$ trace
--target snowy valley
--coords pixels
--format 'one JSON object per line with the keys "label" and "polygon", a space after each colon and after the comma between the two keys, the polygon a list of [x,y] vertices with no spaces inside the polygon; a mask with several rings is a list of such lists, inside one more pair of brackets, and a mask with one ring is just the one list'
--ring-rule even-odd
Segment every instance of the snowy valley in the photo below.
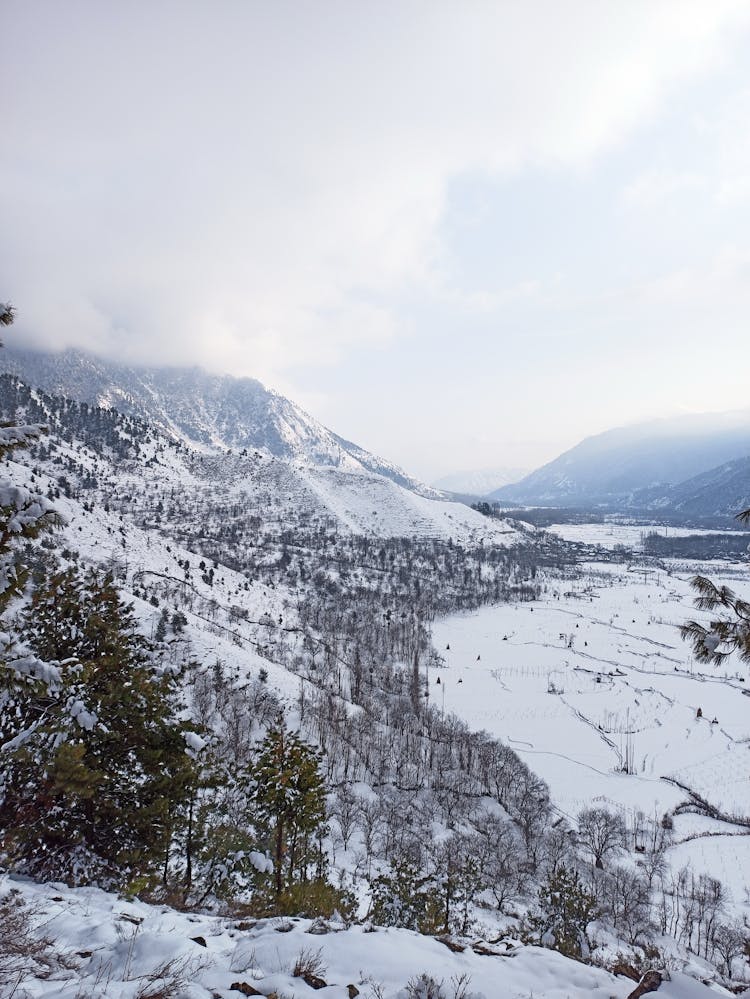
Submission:
{"label": "snowy valley", "polygon": [[[585,995],[626,999],[649,967],[661,970],[665,999],[731,994],[746,988],[750,871],[750,682],[737,656],[718,667],[699,663],[678,631],[685,620],[710,618],[693,606],[692,576],[704,574],[746,596],[750,591],[748,562],[656,557],[641,545],[642,527],[604,528],[601,524],[553,525],[547,530],[481,513],[445,498],[315,423],[280,397],[226,379],[210,386],[195,371],[181,383],[166,371],[137,376],[83,355],[11,362],[18,374],[0,375],[0,403],[7,419],[48,426],[48,434],[7,455],[4,478],[46,498],[63,519],[61,527],[18,548],[37,588],[53,572],[93,568],[112,575],[158,661],[179,677],[186,713],[202,734],[187,746],[198,760],[208,745],[229,774],[253,773],[261,742],[282,710],[288,726],[318,750],[326,806],[289,885],[329,884],[325,899],[298,896],[297,911],[270,911],[264,879],[272,876],[273,828],[256,817],[244,818],[259,861],[234,876],[212,861],[184,878],[185,830],[168,846],[163,878],[115,893],[87,883],[85,875],[40,879],[20,863],[1,876],[2,906],[50,945],[0,964],[7,996],[227,999],[243,994],[380,999],[564,999]],[[571,891],[592,902],[581,932],[569,949],[544,924],[563,892],[553,879],[560,868],[574,873]],[[8,627],[28,628],[29,587],[7,610]],[[223,819],[243,806],[208,783],[196,802],[220,801]]]}

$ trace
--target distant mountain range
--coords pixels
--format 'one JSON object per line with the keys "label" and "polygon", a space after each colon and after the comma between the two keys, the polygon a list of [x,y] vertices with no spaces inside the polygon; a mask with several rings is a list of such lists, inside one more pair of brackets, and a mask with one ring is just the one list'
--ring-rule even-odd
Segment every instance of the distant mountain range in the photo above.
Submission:
{"label": "distant mountain range", "polygon": [[518,482],[527,473],[528,469],[516,468],[491,468],[458,472],[443,476],[431,484],[437,489],[454,493],[461,493],[481,497],[505,485]]}
{"label": "distant mountain range", "polygon": [[750,507],[750,455],[723,464],[666,489],[655,488],[640,490],[632,496],[631,507],[648,510],[661,511],[693,517],[731,516]]}
{"label": "distant mountain range", "polygon": [[730,515],[750,504],[750,410],[732,413],[696,415],[615,429],[590,437],[515,484],[505,486],[491,493],[489,498],[504,504],[671,512],[693,517]]}
{"label": "distant mountain range", "polygon": [[255,379],[212,375],[198,368],[126,366],[73,348],[58,353],[30,351],[9,347],[0,352],[0,371],[11,373],[52,395],[65,396],[143,419],[171,436],[208,451],[255,449],[277,458],[346,471],[363,471],[381,475],[420,495],[437,498],[438,493],[394,465],[330,431],[290,400],[268,389]]}

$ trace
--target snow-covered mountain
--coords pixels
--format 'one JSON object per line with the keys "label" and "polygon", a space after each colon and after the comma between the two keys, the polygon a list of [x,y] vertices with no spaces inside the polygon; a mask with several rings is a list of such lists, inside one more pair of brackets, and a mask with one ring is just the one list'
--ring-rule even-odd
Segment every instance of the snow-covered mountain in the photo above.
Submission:
{"label": "snow-covered mountain", "polygon": [[[228,554],[243,535],[256,536],[259,525],[276,533],[330,529],[347,536],[453,539],[463,543],[506,545],[520,539],[506,522],[490,519],[464,505],[418,487],[408,488],[380,470],[390,467],[352,444],[351,452],[323,449],[335,436],[310,420],[311,433],[294,435],[294,456],[273,453],[267,445],[246,445],[239,449],[195,440],[177,429],[169,395],[154,402],[156,419],[149,418],[145,405],[132,406],[127,416],[119,409],[124,397],[114,396],[119,408],[94,410],[85,402],[77,407],[69,395],[51,395],[8,374],[0,376],[0,410],[7,419],[22,418],[49,425],[54,433],[71,442],[71,469],[75,468],[88,447],[94,451],[87,469],[67,475],[74,489],[85,484],[87,476],[94,477],[114,505],[127,495],[130,516],[143,504],[142,515],[159,502],[171,508],[171,497],[179,496],[171,522],[172,531],[208,536],[208,526],[215,521],[218,534],[231,522],[241,534],[224,546]],[[269,412],[278,404],[291,414],[300,413],[293,404],[268,392],[256,383],[242,386],[269,402],[261,417],[277,428]],[[210,410],[202,400],[181,392],[177,395],[193,415]],[[92,391],[85,379],[86,364],[73,364],[79,398]],[[107,461],[101,451],[102,437],[115,444],[115,455]],[[262,439],[246,421],[244,440]],[[191,372],[192,384],[214,381],[201,373]],[[106,428],[101,422],[109,414]]]}
{"label": "snow-covered mountain", "polygon": [[469,494],[481,497],[506,485],[518,482],[528,473],[528,469],[502,467],[455,472],[444,476],[431,484],[437,489],[457,493]]}
{"label": "snow-covered mountain", "polygon": [[672,486],[723,464],[750,455],[750,410],[735,413],[694,415],[668,420],[658,420],[630,427],[618,428],[588,438],[515,484],[497,490],[490,496],[503,503],[554,506],[629,506],[633,494],[638,490]]}
{"label": "snow-covered mountain", "polygon": [[404,470],[330,431],[290,400],[268,389],[255,379],[212,375],[198,368],[125,366],[76,349],[53,353],[9,348],[0,352],[0,370],[18,375],[24,381],[47,392],[141,418],[171,436],[203,449],[255,449],[275,457],[348,472],[375,473],[423,496],[438,497],[438,493],[407,474]]}
{"label": "snow-covered mountain", "polygon": [[671,487],[641,490],[632,495],[633,508],[685,515],[696,518],[723,516],[732,516],[750,507],[750,455],[727,462]]}

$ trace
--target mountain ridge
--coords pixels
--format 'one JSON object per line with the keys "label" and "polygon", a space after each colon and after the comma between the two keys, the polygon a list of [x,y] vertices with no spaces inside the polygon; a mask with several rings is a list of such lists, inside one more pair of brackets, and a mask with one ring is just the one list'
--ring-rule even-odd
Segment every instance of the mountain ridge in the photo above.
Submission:
{"label": "mountain ridge", "polygon": [[684,514],[690,516],[713,516],[732,515],[750,507],[750,455],[726,462],[663,490],[654,488],[641,490],[632,496],[633,507]]}
{"label": "mountain ridge", "polygon": [[442,494],[409,475],[406,471],[328,429],[295,403],[252,378],[236,378],[230,375],[212,375],[197,367],[170,367],[134,366],[109,361],[94,354],[73,348],[56,353],[9,347],[0,353],[0,372],[7,372],[52,395],[63,396],[144,419],[167,433],[200,449],[260,449],[275,457],[348,471],[362,471],[385,476],[405,488],[427,498],[440,498]]}
{"label": "mountain ridge", "polygon": [[489,497],[494,500],[528,505],[630,507],[639,491],[656,490],[661,492],[722,465],[750,454],[750,411],[721,414],[697,414],[686,417],[615,428],[587,438],[516,483],[494,491]]}

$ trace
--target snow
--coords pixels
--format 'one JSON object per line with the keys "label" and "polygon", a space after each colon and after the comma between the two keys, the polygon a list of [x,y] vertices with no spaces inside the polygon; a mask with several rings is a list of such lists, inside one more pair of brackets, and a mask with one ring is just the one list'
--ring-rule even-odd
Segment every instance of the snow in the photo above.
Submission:
{"label": "snow", "polygon": [[[322,928],[306,919],[245,920],[183,912],[134,900],[128,901],[95,888],[69,889],[61,885],[39,885],[6,876],[0,883],[0,896],[12,888],[34,907],[36,921],[57,947],[73,958],[73,968],[57,967],[48,980],[28,976],[15,994],[50,999],[77,999],[83,994],[95,999],[134,999],[150,980],[164,974],[167,962],[183,972],[184,984],[173,993],[177,999],[236,999],[241,993],[231,987],[243,981],[265,995],[272,992],[297,999],[317,995],[324,999],[348,999],[348,985],[355,985],[363,999],[373,999],[379,986],[383,999],[406,999],[405,984],[425,972],[443,983],[448,997],[463,975],[474,999],[580,999],[625,999],[636,985],[633,981],[568,959],[553,951],[514,943],[487,948],[496,954],[478,954],[470,946],[456,954],[437,939],[402,930],[328,924],[323,935],[309,931]],[[658,991],[659,999],[704,999],[729,993],[717,986],[711,989],[677,971]],[[319,956],[325,987],[316,991],[291,972],[302,951]]]}
{"label": "snow", "polygon": [[653,532],[668,537],[677,537],[725,535],[727,530],[714,530],[699,528],[686,528],[658,525],[643,525],[606,522],[593,524],[552,524],[546,530],[556,534],[567,541],[589,544],[595,544],[606,549],[612,549],[618,546],[637,549],[642,549],[644,537]]}
{"label": "snow", "polygon": [[477,543],[481,540],[488,540],[497,545],[506,545],[518,542],[521,536],[505,522],[486,517],[463,504],[428,498],[404,489],[385,477],[356,475],[321,467],[311,468],[300,466],[295,469],[300,479],[312,492],[322,506],[334,515],[343,527],[351,533],[383,537],[425,537],[446,540],[450,538],[463,543]]}
{"label": "snow", "polygon": [[[698,568],[721,581],[722,565],[686,567],[680,562],[680,571],[640,574],[610,563],[587,565],[583,578],[574,583],[549,580],[543,598],[530,604],[506,604],[448,617],[433,625],[434,642],[447,667],[430,675],[430,692],[437,705],[505,741],[549,784],[554,805],[572,821],[580,809],[595,802],[620,812],[631,825],[638,811],[657,821],[689,797],[673,780],[690,788],[724,813],[750,821],[750,710],[742,691],[750,689],[747,667],[735,660],[718,667],[695,664],[689,646],[679,637],[678,626],[689,617],[703,617],[693,606],[689,579]],[[681,813],[674,818],[676,842],[670,861],[678,867],[689,861],[697,873],[721,874],[741,914],[750,912],[744,888],[750,885],[750,836],[735,836],[748,828]],[[750,571],[731,565],[733,587],[750,592]],[[712,836],[695,838],[696,830]]]}
{"label": "snow", "polygon": [[25,677],[31,680],[38,680],[50,687],[59,685],[61,678],[58,665],[41,661],[7,632],[0,630],[0,652],[5,660],[4,666],[18,677]]}
{"label": "snow", "polygon": [[207,745],[207,741],[195,732],[188,731],[184,733],[184,738],[188,747],[195,752],[200,752]]}
{"label": "snow", "polygon": [[74,700],[68,706],[68,712],[81,728],[91,731],[97,723],[98,719],[97,714],[87,711],[83,702],[79,700]]}

